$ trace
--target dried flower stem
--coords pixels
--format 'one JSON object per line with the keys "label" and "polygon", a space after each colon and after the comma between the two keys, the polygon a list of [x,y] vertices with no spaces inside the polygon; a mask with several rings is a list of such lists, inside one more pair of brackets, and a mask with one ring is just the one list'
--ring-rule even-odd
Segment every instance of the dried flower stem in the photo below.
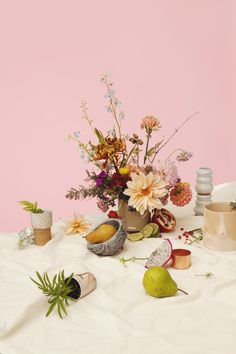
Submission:
{"label": "dried flower stem", "polygon": [[212,277],[214,274],[210,272],[207,272],[203,274],[195,274],[195,276],[202,276],[208,278]]}
{"label": "dried flower stem", "polygon": [[127,157],[125,164],[127,164],[129,159],[135,150],[138,146],[137,142],[130,151],[128,156]]}
{"label": "dried flower stem", "polygon": [[133,256],[135,257],[131,257],[127,259],[123,258],[125,257],[120,257],[120,259],[119,259],[121,263],[125,266],[126,266],[126,263],[131,261],[134,262],[137,260],[146,260],[149,258],[147,257],[137,257]]}
{"label": "dried flower stem", "polygon": [[178,151],[180,151],[184,152],[184,150],[180,148],[175,149],[166,159],[165,162],[169,162],[168,161],[172,155]]}
{"label": "dried flower stem", "polygon": [[178,288],[177,290],[182,292],[186,295],[190,295],[188,293],[183,290]]}
{"label": "dried flower stem", "polygon": [[[118,128],[119,134],[120,139],[121,137],[121,122],[119,122],[117,117],[116,110],[115,106],[114,106],[112,98],[109,99],[109,100],[111,111],[112,114],[116,122]],[[107,76],[105,76],[104,81],[108,91],[109,93],[110,87],[109,89],[109,84],[107,80]]]}
{"label": "dried flower stem", "polygon": [[187,122],[195,116],[201,112],[199,111],[196,112],[190,116],[186,118],[182,124],[177,128],[175,130],[171,135],[166,141],[164,144],[159,147],[155,153],[151,162],[153,163],[157,154],[174,136]]}
{"label": "dried flower stem", "polygon": [[92,125],[92,120],[88,117],[87,110],[87,103],[84,101],[82,101],[81,106],[80,106],[82,110],[82,115],[83,113],[82,118],[86,120],[88,121],[86,122],[88,122],[90,126],[94,133],[94,127]]}
{"label": "dried flower stem", "polygon": [[151,132],[148,132],[147,130],[147,136],[146,134],[147,137],[146,146],[144,158],[144,163],[145,165],[148,156],[146,155],[148,155],[148,151],[149,143],[151,136]]}
{"label": "dried flower stem", "polygon": [[112,99],[110,99],[110,105],[112,110],[113,116],[115,119],[118,129],[119,133],[119,137],[121,138],[121,130],[120,121],[119,123],[117,117],[116,112],[116,108],[114,107]]}

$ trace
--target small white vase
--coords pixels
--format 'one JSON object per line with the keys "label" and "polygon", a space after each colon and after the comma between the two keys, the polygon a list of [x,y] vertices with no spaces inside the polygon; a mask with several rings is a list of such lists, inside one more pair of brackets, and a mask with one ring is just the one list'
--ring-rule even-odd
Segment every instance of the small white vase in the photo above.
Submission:
{"label": "small white vase", "polygon": [[197,172],[197,176],[195,189],[197,193],[197,194],[204,195],[210,195],[213,189],[212,180],[212,170],[209,168],[201,167],[203,168],[199,168]]}
{"label": "small white vase", "polygon": [[212,169],[203,167],[198,169],[195,189],[197,193],[196,200],[196,204],[194,209],[195,215],[203,215],[204,213],[204,209],[207,204],[211,203],[212,199],[211,193],[213,189],[212,178]]}

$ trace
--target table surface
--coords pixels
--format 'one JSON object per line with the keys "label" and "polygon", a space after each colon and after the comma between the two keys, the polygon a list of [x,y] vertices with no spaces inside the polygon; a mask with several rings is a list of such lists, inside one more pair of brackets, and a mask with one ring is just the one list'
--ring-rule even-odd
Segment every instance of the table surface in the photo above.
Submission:
{"label": "table surface", "polygon": [[[137,242],[126,241],[122,252],[112,257],[98,257],[87,250],[85,239],[79,236],[64,236],[61,220],[53,225],[53,239],[42,247],[32,245],[22,250],[18,250],[16,233],[0,233],[0,354],[75,354],[79,353],[84,354],[137,354],[141,353],[176,354],[225,354],[236,354],[235,324],[236,320],[236,251],[228,252],[217,252],[206,249],[201,244],[194,246],[184,244],[184,240],[177,239],[181,226],[188,230],[202,225],[202,217],[193,216],[194,201],[187,207],[176,209],[170,208],[177,216],[177,226],[175,232],[163,236],[170,239],[174,248],[186,248],[192,251],[192,266],[186,270],[167,269],[180,288],[184,289],[190,295],[185,295],[179,292],[173,297],[159,299],[148,296],[142,285],[142,280],[145,270],[143,261],[129,262],[126,268],[119,261],[120,256],[127,258],[134,256],[139,257],[146,257],[161,244],[162,239],[147,239]],[[55,311],[46,319],[45,314],[48,307],[47,300],[28,277],[35,277],[35,271],[43,272],[47,271],[50,277],[63,268],[68,275],[73,272],[80,273],[88,271],[94,273],[97,279],[97,289],[86,297],[70,305],[68,309],[68,316],[61,321]],[[235,198],[236,182],[217,186],[214,190],[213,197],[215,201],[231,201]],[[95,225],[104,217],[98,215],[89,217]],[[195,275],[210,272],[214,274],[211,278]]]}

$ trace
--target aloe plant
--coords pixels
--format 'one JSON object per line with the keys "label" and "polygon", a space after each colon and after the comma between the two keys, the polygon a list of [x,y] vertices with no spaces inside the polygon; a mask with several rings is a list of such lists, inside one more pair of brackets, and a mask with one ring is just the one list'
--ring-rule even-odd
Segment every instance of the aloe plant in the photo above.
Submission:
{"label": "aloe plant", "polygon": [[45,296],[49,297],[48,302],[50,305],[46,315],[47,318],[56,306],[58,314],[61,319],[63,318],[63,314],[67,316],[66,306],[70,305],[68,300],[76,301],[80,294],[80,290],[76,298],[74,291],[78,290],[77,289],[75,284],[73,284],[73,279],[74,272],[69,277],[65,278],[64,273],[64,270],[55,275],[51,281],[46,271],[43,275],[40,275],[38,271],[36,271],[37,281],[30,277],[30,278],[37,286],[43,293]]}
{"label": "aloe plant", "polygon": [[23,210],[33,213],[43,213],[44,211],[43,209],[39,208],[38,209],[37,201],[36,201],[33,203],[26,200],[21,200],[23,201],[19,201],[18,203],[23,206]]}

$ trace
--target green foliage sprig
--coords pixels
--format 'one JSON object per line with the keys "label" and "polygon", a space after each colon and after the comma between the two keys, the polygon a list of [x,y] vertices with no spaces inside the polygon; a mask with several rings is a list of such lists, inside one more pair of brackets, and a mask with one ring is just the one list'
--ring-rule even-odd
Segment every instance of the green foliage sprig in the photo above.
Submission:
{"label": "green foliage sprig", "polygon": [[43,213],[44,211],[40,208],[38,208],[37,201],[33,203],[26,200],[21,200],[23,201],[19,201],[18,203],[23,206],[23,210],[33,213]]}
{"label": "green foliage sprig", "polygon": [[207,278],[211,278],[214,274],[210,272],[207,272],[203,274],[195,274],[195,276],[202,276]]}
{"label": "green foliage sprig", "polygon": [[51,281],[48,276],[47,272],[45,272],[42,277],[36,270],[36,274],[38,278],[37,281],[30,277],[30,278],[38,287],[43,293],[45,295],[49,297],[48,303],[50,304],[49,308],[45,316],[48,317],[55,307],[57,307],[57,311],[61,319],[63,318],[63,314],[67,316],[66,308],[69,304],[68,300],[76,301],[67,294],[71,293],[74,289],[74,287],[70,285],[70,283],[73,277],[74,273],[72,273],[69,277],[65,279],[64,270],[55,275]]}

